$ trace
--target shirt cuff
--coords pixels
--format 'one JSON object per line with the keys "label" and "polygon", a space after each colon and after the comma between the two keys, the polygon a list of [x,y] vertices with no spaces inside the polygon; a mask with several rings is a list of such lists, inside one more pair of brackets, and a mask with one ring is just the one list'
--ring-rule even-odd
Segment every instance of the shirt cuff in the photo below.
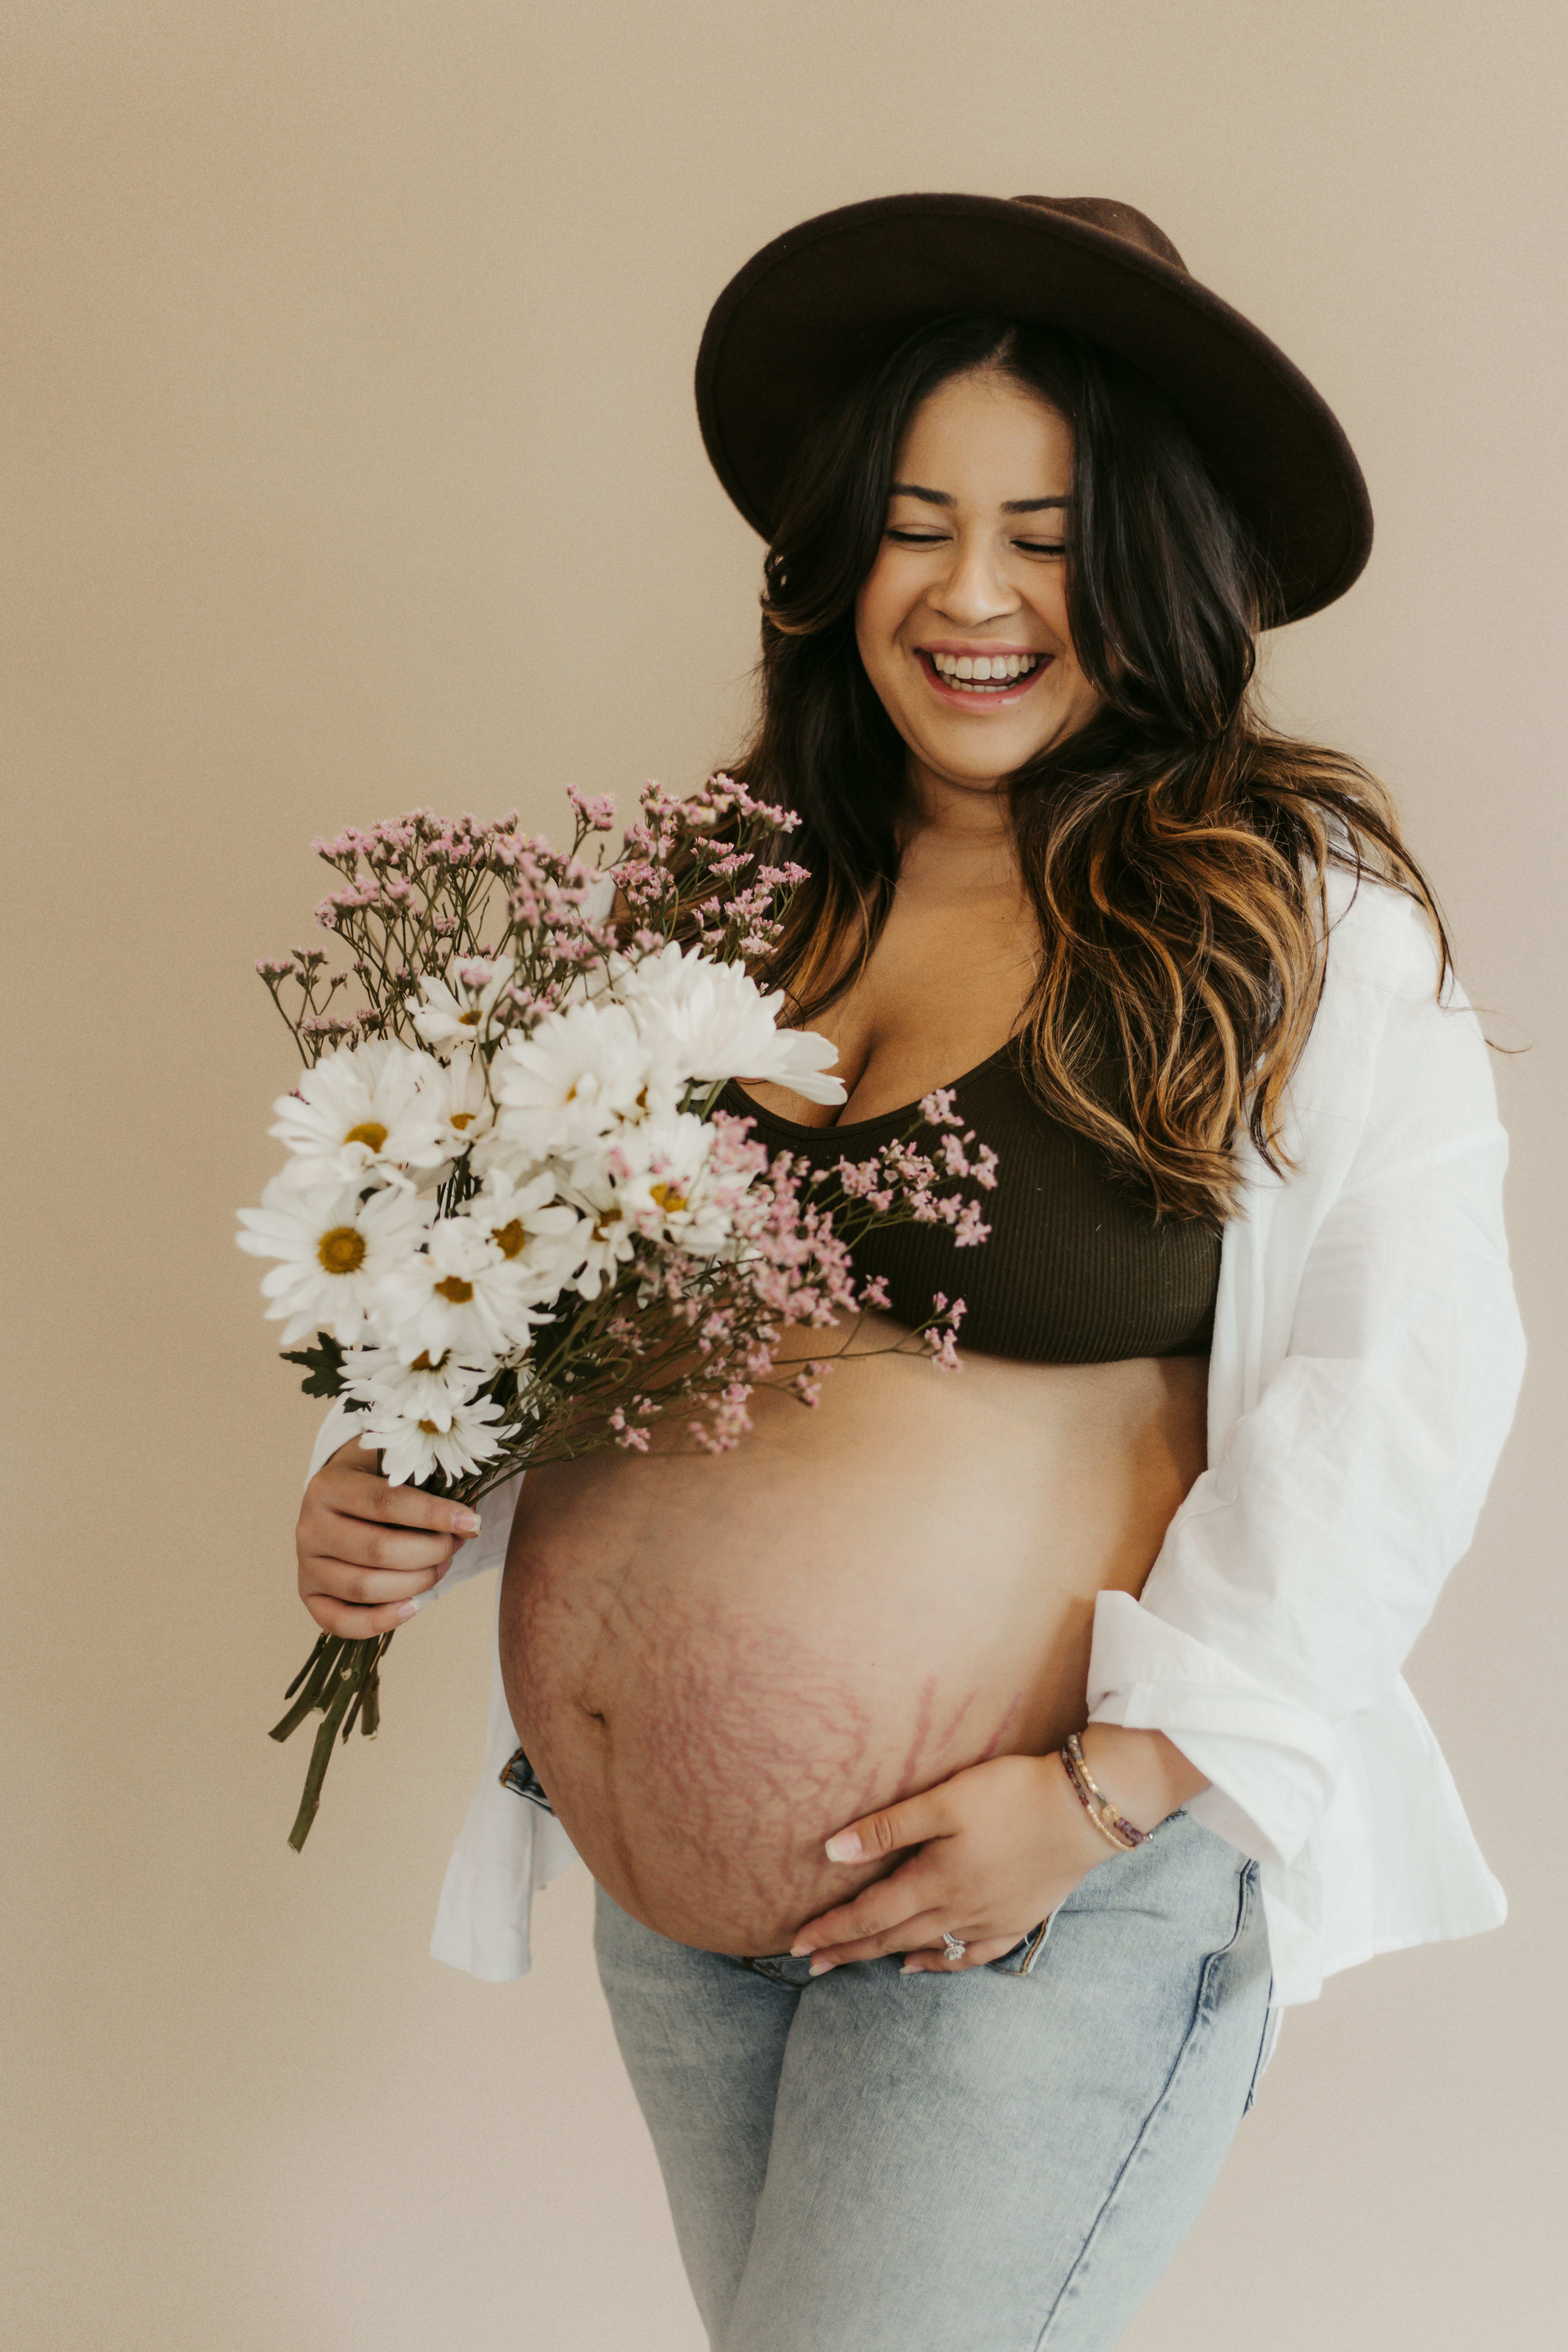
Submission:
{"label": "shirt cuff", "polygon": [[1210,1646],[1154,1614],[1127,1592],[1111,1591],[1098,1595],[1088,1687],[1089,1721],[1163,1732],[1213,1784],[1187,1811],[1256,1858],[1289,1866],[1301,1855],[1334,1790],[1342,1762],[1340,1736],[1330,1722],[1299,1702],[1264,1685]]}

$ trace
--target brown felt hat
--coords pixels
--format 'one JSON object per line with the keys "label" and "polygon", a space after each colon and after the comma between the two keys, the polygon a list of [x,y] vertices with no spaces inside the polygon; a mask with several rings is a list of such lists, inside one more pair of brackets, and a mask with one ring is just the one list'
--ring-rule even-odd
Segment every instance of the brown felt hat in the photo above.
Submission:
{"label": "brown felt hat", "polygon": [[1303,618],[1349,589],[1367,562],[1373,530],[1367,488],[1344,433],[1321,395],[1268,338],[1190,275],[1173,245],[1145,215],[1113,199],[911,194],[852,205],[807,221],[773,240],[745,265],[714,303],[700,348],[695,388],[703,441],[724,488],[751,525],[771,539],[782,481],[801,434],[858,380],[925,323],[954,315],[998,316],[1059,329],[1116,352],[1152,379],[1179,415],[1266,557],[1279,593],[1270,623]]}

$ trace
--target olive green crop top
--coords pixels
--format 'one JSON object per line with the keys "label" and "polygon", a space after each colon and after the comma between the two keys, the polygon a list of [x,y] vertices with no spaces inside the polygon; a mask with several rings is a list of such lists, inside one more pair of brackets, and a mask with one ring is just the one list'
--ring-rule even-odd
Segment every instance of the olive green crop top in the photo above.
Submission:
{"label": "olive green crop top", "polygon": [[[891,1314],[911,1327],[926,1321],[937,1290],[966,1301],[958,1339],[963,1349],[1038,1363],[1089,1363],[1162,1356],[1206,1356],[1210,1351],[1221,1246],[1219,1231],[1200,1220],[1154,1217],[1152,1208],[1115,1176],[1100,1150],[1039,1106],[1027,1090],[1016,1045],[1009,1043],[958,1080],[950,1091],[964,1127],[997,1153],[996,1187],[978,1195],[991,1237],[975,1246],[956,1250],[947,1225],[906,1224],[871,1232],[852,1251],[857,1278],[885,1277]],[[806,1127],[768,1111],[732,1081],[719,1099],[723,1109],[752,1118],[753,1139],[831,1171],[841,1157],[862,1160],[908,1129],[919,1108],[910,1104],[878,1118],[824,1129]]]}

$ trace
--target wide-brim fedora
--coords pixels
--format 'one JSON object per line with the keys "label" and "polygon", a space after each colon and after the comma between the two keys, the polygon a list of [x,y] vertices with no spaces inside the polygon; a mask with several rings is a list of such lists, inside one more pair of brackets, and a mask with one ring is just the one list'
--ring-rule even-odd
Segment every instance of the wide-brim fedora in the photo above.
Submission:
{"label": "wide-brim fedora", "polygon": [[1373,530],[1368,489],[1346,436],[1321,394],[1265,334],[1190,274],[1172,241],[1140,211],[1112,199],[912,194],[866,201],[815,217],[776,237],[742,268],[713,305],[700,348],[695,387],[703,441],[722,485],[749,523],[771,541],[783,483],[802,435],[857,382],[922,325],[949,315],[999,316],[1055,328],[1111,351],[1144,373],[1171,404],[1253,537],[1272,585],[1265,617],[1269,625],[1305,617],[1344,593],[1365,566]]}

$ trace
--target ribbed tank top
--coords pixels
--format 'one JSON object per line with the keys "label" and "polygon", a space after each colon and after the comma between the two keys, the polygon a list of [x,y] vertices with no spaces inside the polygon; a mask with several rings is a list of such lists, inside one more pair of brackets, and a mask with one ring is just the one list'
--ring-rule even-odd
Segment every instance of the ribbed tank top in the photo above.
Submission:
{"label": "ribbed tank top", "polygon": [[[1198,1219],[1156,1218],[1132,1187],[1116,1177],[1104,1152],[1037,1104],[1026,1087],[1018,1045],[1012,1041],[955,1082],[950,1092],[964,1127],[997,1153],[996,1186],[978,1195],[991,1236],[979,1245],[956,1250],[948,1226],[909,1224],[872,1232],[854,1247],[857,1277],[884,1276],[892,1315],[912,1327],[928,1318],[935,1291],[966,1301],[959,1339],[962,1349],[1028,1361],[1081,1363],[1209,1354],[1220,1260],[1220,1233]],[[723,1109],[752,1118],[753,1139],[831,1171],[841,1157],[861,1160],[909,1129],[919,1104],[907,1105],[871,1119],[814,1129],[777,1116],[731,1081],[719,1099]],[[915,1136],[917,1147],[931,1148],[936,1139],[929,1129]]]}

